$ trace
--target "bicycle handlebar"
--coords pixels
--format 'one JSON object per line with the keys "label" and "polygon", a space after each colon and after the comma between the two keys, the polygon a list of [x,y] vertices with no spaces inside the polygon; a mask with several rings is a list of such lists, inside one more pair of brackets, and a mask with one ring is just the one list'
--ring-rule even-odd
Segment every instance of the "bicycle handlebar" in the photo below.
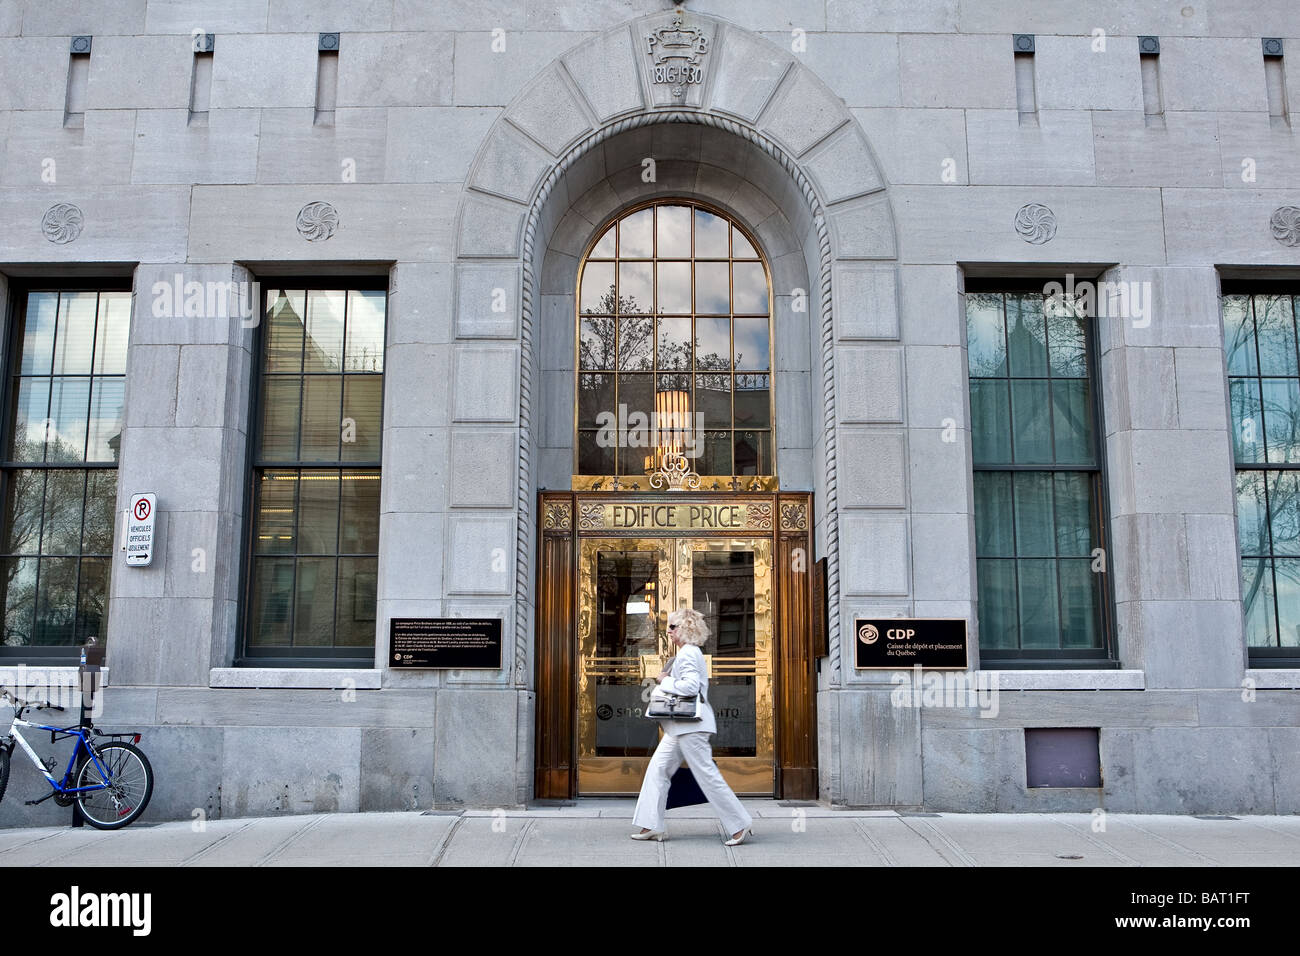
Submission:
{"label": "bicycle handlebar", "polygon": [[41,702],[19,700],[7,687],[0,687],[0,699],[7,699],[16,710],[30,709],[41,710],[47,709],[60,712],[64,712],[66,708],[54,704],[48,700]]}

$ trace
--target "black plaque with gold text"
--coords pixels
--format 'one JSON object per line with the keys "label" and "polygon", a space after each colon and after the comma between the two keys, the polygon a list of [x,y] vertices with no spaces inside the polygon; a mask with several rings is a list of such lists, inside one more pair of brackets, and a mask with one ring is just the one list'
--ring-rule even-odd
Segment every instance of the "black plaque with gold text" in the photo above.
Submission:
{"label": "black plaque with gold text", "polygon": [[502,665],[502,620],[496,619],[445,618],[393,618],[390,622],[390,640],[389,663],[394,668],[482,669],[499,669]]}

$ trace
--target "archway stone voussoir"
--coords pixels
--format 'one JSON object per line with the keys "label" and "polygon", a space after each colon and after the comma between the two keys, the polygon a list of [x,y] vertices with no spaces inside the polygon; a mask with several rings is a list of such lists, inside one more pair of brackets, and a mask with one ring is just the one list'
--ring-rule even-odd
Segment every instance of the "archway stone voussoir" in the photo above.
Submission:
{"label": "archway stone voussoir", "polygon": [[469,186],[526,204],[531,198],[537,185],[555,163],[553,158],[509,124],[498,121],[490,131],[470,173]]}
{"label": "archway stone voussoir", "polygon": [[595,114],[597,121],[603,123],[620,115],[643,109],[644,103],[638,71],[637,58],[630,27],[620,27],[588,41],[561,57],[570,75]]}
{"label": "archway stone voussoir", "polygon": [[463,257],[498,257],[517,258],[520,254],[521,229],[526,209],[523,205],[480,193],[469,192],[462,203],[457,231],[457,255]]}
{"label": "archway stone voussoir", "polygon": [[592,129],[583,106],[565,79],[560,66],[554,65],[533,81],[508,109],[506,115],[509,121],[547,149],[554,158],[563,155],[567,148]]}
{"label": "archway stone voussoir", "polygon": [[739,28],[727,27],[722,32],[722,40],[715,51],[709,108],[730,114],[750,124],[755,122],[776,88],[795,61],[793,56],[784,52],[776,45]]}
{"label": "archway stone voussoir", "polygon": [[897,254],[891,210],[886,195],[882,192],[861,199],[847,201],[827,210],[828,223],[835,238],[835,247],[838,257],[852,259],[895,259]]}
{"label": "archway stone voussoir", "polygon": [[864,136],[854,124],[846,124],[817,146],[801,160],[805,169],[817,185],[823,200],[828,205],[883,189],[884,183]]}
{"label": "archway stone voussoir", "polygon": [[769,107],[763,112],[759,129],[789,150],[795,157],[799,157],[833,130],[851,119],[845,105],[809,70],[801,65],[794,69]]}

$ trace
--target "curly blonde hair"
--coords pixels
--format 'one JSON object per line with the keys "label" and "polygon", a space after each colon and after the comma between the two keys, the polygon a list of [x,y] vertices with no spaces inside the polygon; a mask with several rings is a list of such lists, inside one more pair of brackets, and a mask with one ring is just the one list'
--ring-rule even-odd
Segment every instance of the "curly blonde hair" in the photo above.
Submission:
{"label": "curly blonde hair", "polygon": [[668,616],[668,624],[678,624],[678,633],[683,643],[702,647],[707,641],[709,636],[709,630],[703,614],[691,608],[682,608],[671,612]]}

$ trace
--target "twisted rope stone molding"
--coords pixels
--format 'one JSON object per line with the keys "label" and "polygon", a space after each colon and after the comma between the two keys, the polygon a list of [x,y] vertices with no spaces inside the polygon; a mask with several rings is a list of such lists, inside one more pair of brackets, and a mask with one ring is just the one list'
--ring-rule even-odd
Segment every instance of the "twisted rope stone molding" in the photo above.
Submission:
{"label": "twisted rope stone molding", "polygon": [[832,296],[832,253],[830,233],[820,198],[796,160],[775,142],[745,124],[710,113],[671,110],[632,115],[600,127],[570,147],[546,175],[534,193],[524,227],[522,248],[523,280],[521,307],[520,430],[520,466],[517,496],[517,522],[515,682],[525,686],[528,638],[527,611],[529,590],[528,543],[531,530],[531,467],[529,443],[532,409],[533,290],[536,280],[533,264],[541,213],[553,189],[577,160],[592,149],[629,130],[658,123],[690,123],[716,127],[737,136],[767,153],[792,177],[811,212],[817,233],[819,257],[823,386],[823,424],[826,460],[826,552],[828,556],[827,600],[832,684],[840,683],[838,512]]}
{"label": "twisted rope stone molding", "polygon": [[1274,238],[1285,246],[1292,247],[1300,246],[1300,207],[1292,206],[1282,206],[1275,210],[1270,218],[1270,227]]}
{"label": "twisted rope stone molding", "polygon": [[42,218],[41,227],[42,233],[48,241],[57,244],[67,244],[78,238],[84,228],[84,214],[78,206],[68,203],[59,203],[49,208]]}

